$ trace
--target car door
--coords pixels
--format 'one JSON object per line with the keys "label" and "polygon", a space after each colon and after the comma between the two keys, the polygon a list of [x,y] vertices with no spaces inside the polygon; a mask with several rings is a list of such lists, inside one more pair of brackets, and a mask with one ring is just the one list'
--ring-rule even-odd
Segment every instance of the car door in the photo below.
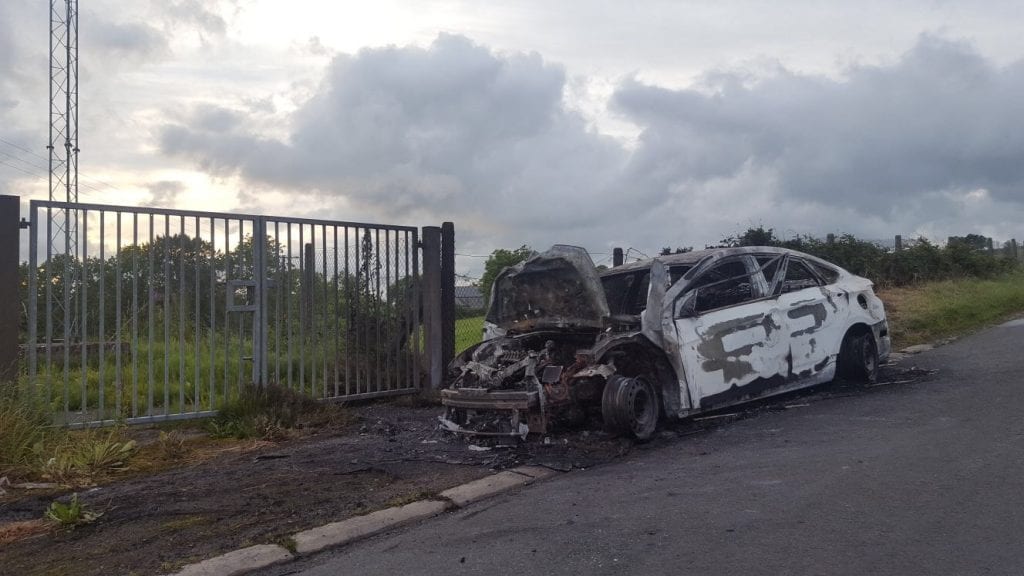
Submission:
{"label": "car door", "polygon": [[822,281],[807,262],[795,256],[789,256],[784,263],[781,280],[778,284],[779,295],[778,300],[789,344],[791,358],[790,381],[813,379],[827,367],[833,351],[831,343],[821,337],[835,322],[838,309],[833,299]]}
{"label": "car door", "polygon": [[785,383],[786,358],[787,348],[782,334],[783,322],[776,304],[753,256],[742,255],[724,258],[713,264],[691,281],[684,292],[678,295],[673,304],[673,323],[691,396],[702,409],[730,403],[759,395],[772,388]]}

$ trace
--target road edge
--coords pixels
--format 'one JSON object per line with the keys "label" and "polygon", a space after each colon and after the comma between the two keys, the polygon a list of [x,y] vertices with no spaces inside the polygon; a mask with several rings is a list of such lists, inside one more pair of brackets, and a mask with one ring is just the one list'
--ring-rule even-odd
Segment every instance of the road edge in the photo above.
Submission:
{"label": "road edge", "polygon": [[445,512],[457,510],[476,502],[558,475],[559,471],[539,466],[522,466],[493,474],[446,490],[431,498],[385,509],[308,529],[291,535],[289,548],[278,544],[262,544],[243,548],[184,566],[170,576],[238,576],[257,570],[303,558],[321,551],[346,545],[406,524],[440,515]]}

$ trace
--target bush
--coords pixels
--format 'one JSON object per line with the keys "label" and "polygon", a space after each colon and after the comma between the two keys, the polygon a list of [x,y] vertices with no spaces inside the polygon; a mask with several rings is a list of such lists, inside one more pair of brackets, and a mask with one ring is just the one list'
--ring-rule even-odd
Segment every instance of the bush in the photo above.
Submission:
{"label": "bush", "polygon": [[880,286],[902,286],[920,282],[962,278],[990,278],[1010,272],[1018,268],[1018,263],[999,252],[991,253],[972,241],[954,241],[941,248],[922,238],[918,239],[913,245],[900,251],[891,251],[848,234],[837,236],[832,243],[809,235],[783,240],[776,237],[773,229],[759,226],[722,240],[722,246],[748,246],[763,245],[784,247],[801,251],[837,264],[853,273],[870,279]]}

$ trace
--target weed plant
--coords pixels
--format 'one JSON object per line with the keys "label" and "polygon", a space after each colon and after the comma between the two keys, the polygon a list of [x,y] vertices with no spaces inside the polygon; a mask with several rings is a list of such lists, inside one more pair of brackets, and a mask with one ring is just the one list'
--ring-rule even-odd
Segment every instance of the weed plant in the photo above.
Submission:
{"label": "weed plant", "polygon": [[80,501],[77,493],[73,493],[68,503],[64,503],[58,500],[51,503],[44,514],[44,518],[55,523],[61,528],[69,530],[81,525],[87,524],[93,522],[103,515],[103,513],[92,510]]}
{"label": "weed plant", "polygon": [[41,463],[39,473],[43,478],[60,484],[73,486],[88,485],[128,468],[131,457],[135,455],[138,448],[136,442],[125,438],[123,427],[102,431],[93,429],[67,432],[49,445],[39,445],[34,449]]}

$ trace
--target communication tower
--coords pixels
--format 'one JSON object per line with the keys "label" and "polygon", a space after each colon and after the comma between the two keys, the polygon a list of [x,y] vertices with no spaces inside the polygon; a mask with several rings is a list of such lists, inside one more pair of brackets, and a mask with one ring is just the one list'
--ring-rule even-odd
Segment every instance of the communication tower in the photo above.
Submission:
{"label": "communication tower", "polygon": [[[78,203],[78,0],[50,0],[50,36],[49,145],[49,200]],[[77,210],[67,210],[53,218],[51,241],[54,247],[63,246],[69,256],[77,255]]]}

